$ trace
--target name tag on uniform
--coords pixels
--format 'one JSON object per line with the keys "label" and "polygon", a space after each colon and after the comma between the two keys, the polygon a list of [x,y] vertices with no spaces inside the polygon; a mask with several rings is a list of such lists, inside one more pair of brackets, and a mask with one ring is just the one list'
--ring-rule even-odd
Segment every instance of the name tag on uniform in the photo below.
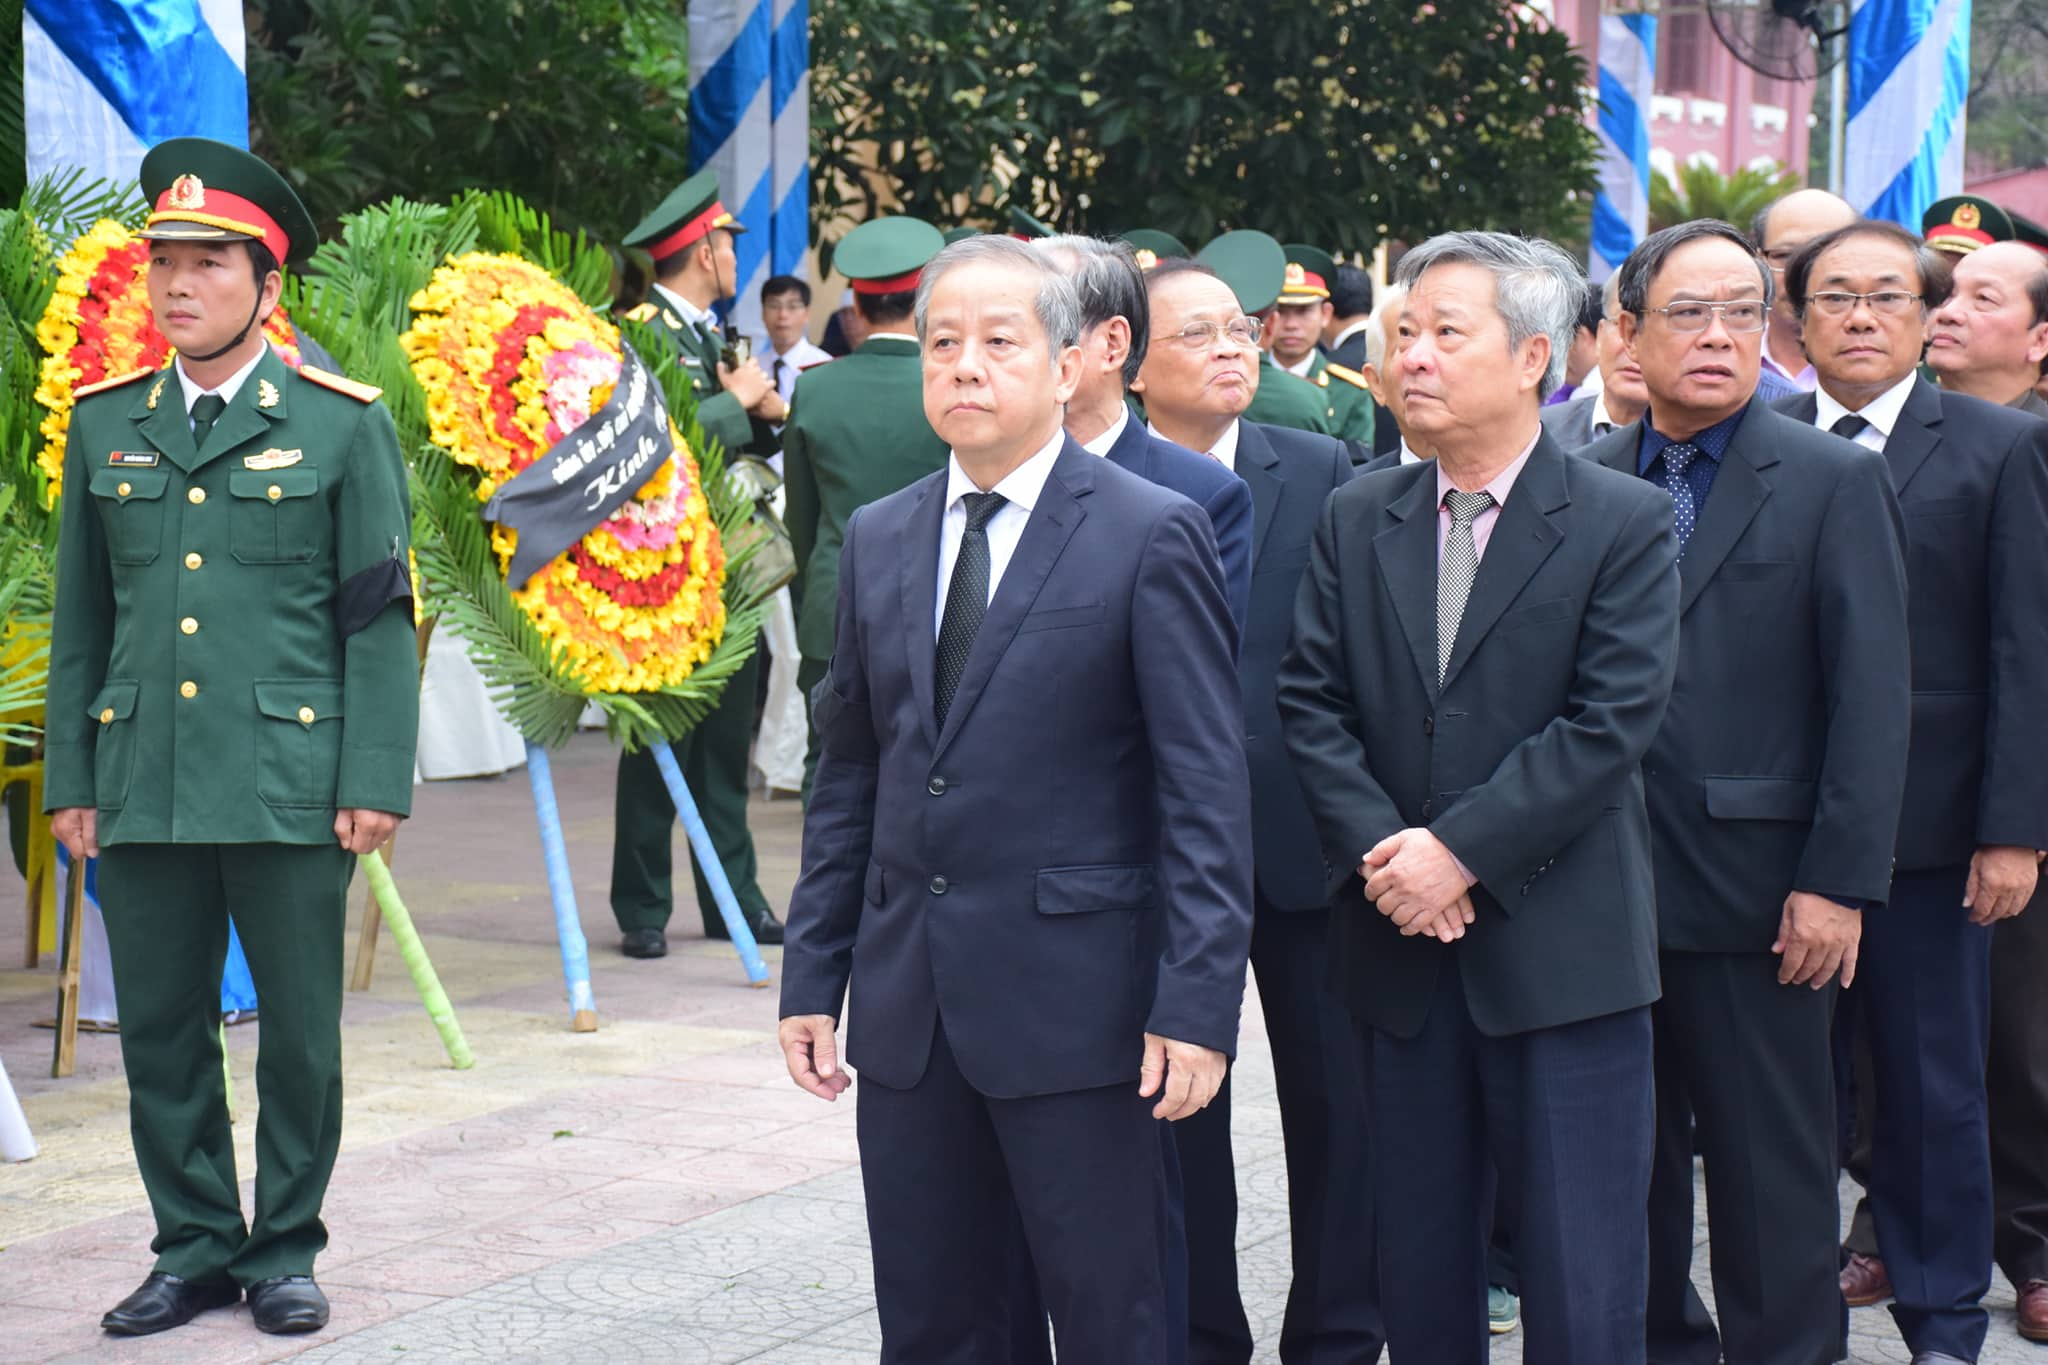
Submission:
{"label": "name tag on uniform", "polygon": [[249,455],[242,458],[246,469],[268,471],[288,467],[298,463],[303,459],[302,450],[296,448],[288,450],[272,448],[256,454]]}
{"label": "name tag on uniform", "polygon": [[157,467],[161,458],[160,452],[150,451],[110,451],[109,464],[114,467]]}

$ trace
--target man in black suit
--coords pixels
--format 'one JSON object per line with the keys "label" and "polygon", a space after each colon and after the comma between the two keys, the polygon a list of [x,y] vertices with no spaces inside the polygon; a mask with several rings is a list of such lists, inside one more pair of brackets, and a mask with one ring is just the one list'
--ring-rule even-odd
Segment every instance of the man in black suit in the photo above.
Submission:
{"label": "man in black suit", "polygon": [[835,1024],[853,982],[848,1060],[861,1071],[858,1127],[885,1362],[1002,1360],[1010,1348],[1011,1249],[1021,1224],[1063,1359],[1163,1363],[1181,1326],[1166,1315],[1164,1205],[1171,1193],[1158,1124],[1197,1112],[1219,1088],[1235,1042],[1251,923],[1249,806],[1227,595],[1208,520],[1194,503],[1084,452],[1059,425],[1080,370],[1079,307],[1071,282],[1021,241],[982,235],[949,246],[923,272],[917,308],[927,419],[951,448],[948,469],[857,511],[845,531],[835,652],[813,710],[823,744],[785,952],[780,1036],[793,1080],[829,1100],[851,1084],[838,1062]]}
{"label": "man in black suit", "polygon": [[1330,360],[1353,370],[1362,370],[1367,346],[1365,338],[1374,308],[1374,292],[1371,274],[1356,265],[1341,262],[1336,267],[1331,293],[1332,314],[1326,326],[1323,348]]}
{"label": "man in black suit", "polygon": [[2031,245],[2017,241],[1995,241],[1972,250],[1954,265],[1952,290],[1933,316],[1927,360],[1944,389],[1965,393],[2048,418],[2048,405],[2035,390],[2043,375],[2048,373],[2048,253],[2048,245]]}
{"label": "man in black suit", "polygon": [[2039,560],[2048,536],[2048,424],[1985,401],[1937,389],[1918,374],[1930,311],[1946,298],[1950,267],[1916,235],[1888,222],[1866,221],[1822,235],[1796,254],[1784,275],[1818,378],[1817,391],[1781,402],[1780,411],[1882,453],[1904,516],[1909,573],[1913,721],[1891,900],[1866,926],[1859,955],[1856,1020],[1872,1056],[1867,1207],[1876,1246],[1850,1249],[1877,1253],[1894,1286],[1893,1315],[1910,1350],[1974,1362],[1989,1328],[1980,1300],[1991,1284],[1993,1213],[1985,1070],[1990,1031],[1991,926],[2024,910],[2035,888],[2040,850],[2048,847],[2048,749],[2039,715],[2048,699],[2048,581]]}
{"label": "man in black suit", "polygon": [[[1244,739],[1250,771],[1256,917],[1250,953],[1272,1048],[1288,1171],[1293,1276],[1279,1345],[1282,1361],[1375,1360],[1382,1345],[1371,1243],[1372,1210],[1368,1165],[1356,1139],[1365,1126],[1363,1050],[1325,981],[1331,887],[1299,783],[1282,741],[1273,690],[1310,537],[1324,502],[1353,472],[1344,442],[1335,438],[1243,421],[1251,368],[1259,363],[1254,325],[1227,284],[1198,262],[1169,259],[1144,276],[1152,340],[1138,377],[1152,430],[1233,468],[1249,487],[1254,511],[1250,608],[1239,659]],[[1188,1251],[1191,1361],[1198,1365],[1245,1365],[1254,1345],[1239,1293],[1236,1270],[1236,1189],[1227,1082],[1206,1111],[1172,1128],[1183,1173]]]}
{"label": "man in black suit", "polygon": [[[1581,455],[1667,489],[1674,499],[1683,588],[1679,672],[1668,715],[1643,768],[1655,841],[1662,1000],[1656,1008],[1658,1153],[1651,1194],[1650,1360],[1660,1365],[1740,1361],[1747,1365],[1825,1365],[1844,1355],[1845,1312],[1836,1282],[1838,1219],[1830,1030],[1835,979],[1853,980],[1864,911],[1886,900],[1902,795],[1909,715],[1905,577],[1897,510],[1882,457],[1754,402],[1773,277],[1740,233],[1705,219],[1652,234],[1621,266],[1622,337],[1634,350],[1650,396],[1646,419],[1591,444]],[[1705,1165],[1720,1334],[1692,1286],[1694,1120]]]}
{"label": "man in black suit", "polygon": [[1568,449],[1576,450],[1612,430],[1633,424],[1640,418],[1648,402],[1641,371],[1629,349],[1621,343],[1617,295],[1618,275],[1610,275],[1601,290],[1602,315],[1596,328],[1597,369],[1601,380],[1594,392],[1578,394],[1565,403],[1546,405],[1542,413],[1543,426]]}
{"label": "man in black suit", "polygon": [[1538,405],[1559,380],[1583,281],[1577,267],[1552,244],[1493,233],[1446,233],[1410,251],[1399,270],[1407,292],[1393,368],[1409,422],[1436,460],[1362,476],[1332,497],[1318,525],[1277,690],[1286,735],[1330,865],[1365,894],[1332,918],[1331,975],[1369,1034],[1381,1300],[1393,1359],[1430,1365],[1478,1365],[1487,1358],[1485,1256],[1496,1167],[1522,1264],[1524,1359],[1534,1365],[1626,1365],[1643,1360],[1647,1197],[1652,1145],[1650,1003],[1658,996],[1650,839],[1638,762],[1658,729],[1673,679],[1679,595],[1669,497],[1639,481],[1572,459],[1540,429]]}

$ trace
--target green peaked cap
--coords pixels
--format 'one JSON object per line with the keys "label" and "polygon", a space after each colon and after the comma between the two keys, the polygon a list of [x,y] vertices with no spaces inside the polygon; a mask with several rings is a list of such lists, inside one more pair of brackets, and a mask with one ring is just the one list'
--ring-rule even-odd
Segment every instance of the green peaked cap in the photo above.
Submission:
{"label": "green peaked cap", "polygon": [[935,226],[916,218],[899,216],[868,221],[855,227],[838,244],[833,257],[834,267],[849,280],[858,282],[894,280],[920,270],[947,244],[944,236]]}
{"label": "green peaked cap", "polygon": [[955,242],[979,235],[985,235],[983,229],[963,225],[946,230],[943,235],[943,241],[945,245],[951,245]]}
{"label": "green peaked cap", "polygon": [[1279,297],[1286,272],[1286,254],[1279,242],[1266,233],[1256,230],[1238,230],[1223,234],[1202,248],[1196,259],[1207,265],[1231,288],[1244,312],[1258,315],[1273,306]]}
{"label": "green peaked cap", "polygon": [[1055,235],[1054,229],[1022,208],[1012,206],[1008,211],[1008,218],[1012,232],[1027,238],[1043,238]]}
{"label": "green peaked cap", "polygon": [[747,230],[721,205],[717,172],[708,169],[696,173],[676,188],[623,238],[626,246],[644,249],[657,258],[669,256],[688,247],[719,227],[736,234]]}
{"label": "green peaked cap", "polygon": [[[1148,269],[1159,260],[1191,257],[1192,253],[1182,241],[1170,233],[1154,228],[1137,228],[1122,233],[1120,238],[1140,254],[1140,267]],[[1152,258],[1150,262],[1145,261],[1144,253],[1149,252]]]}
{"label": "green peaked cap", "polygon": [[1330,253],[1308,244],[1290,243],[1284,246],[1286,266],[1280,298],[1281,303],[1313,303],[1327,301],[1335,279],[1336,262]]}
{"label": "green peaked cap", "polygon": [[265,241],[282,264],[300,261],[311,255],[317,244],[317,230],[309,213],[284,177],[263,160],[240,148],[208,138],[178,137],[156,144],[143,158],[139,179],[151,209],[142,235],[154,241]]}

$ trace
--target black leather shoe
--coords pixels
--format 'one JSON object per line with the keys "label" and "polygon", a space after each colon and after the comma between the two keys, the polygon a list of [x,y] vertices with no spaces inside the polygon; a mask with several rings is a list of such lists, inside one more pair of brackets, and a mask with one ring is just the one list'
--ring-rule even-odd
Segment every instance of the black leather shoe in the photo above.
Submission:
{"label": "black leather shoe", "polygon": [[638,929],[624,933],[621,943],[621,951],[626,957],[638,959],[651,959],[664,957],[668,950],[665,934],[660,929]]}
{"label": "black leather shoe", "polygon": [[259,1330],[275,1334],[290,1334],[316,1331],[328,1324],[330,1304],[311,1276],[284,1276],[259,1281],[249,1286],[247,1292],[253,1319]]}
{"label": "black leather shoe", "polygon": [[195,1283],[161,1272],[152,1272],[138,1288],[101,1319],[102,1329],[111,1334],[127,1336],[147,1335],[184,1325],[200,1312],[230,1306],[240,1300],[240,1289],[231,1282]]}
{"label": "black leather shoe", "polygon": [[750,924],[757,945],[781,945],[784,941],[784,926],[768,910],[762,910]]}

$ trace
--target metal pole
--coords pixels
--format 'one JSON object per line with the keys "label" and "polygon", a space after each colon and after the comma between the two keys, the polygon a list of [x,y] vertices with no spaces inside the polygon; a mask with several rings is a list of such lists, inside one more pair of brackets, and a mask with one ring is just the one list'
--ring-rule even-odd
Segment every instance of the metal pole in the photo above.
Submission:
{"label": "metal pole", "polygon": [[[1830,71],[1830,92],[1828,190],[1840,197],[1843,193],[1845,182],[1847,79],[1848,33],[1830,40],[1843,48]],[[1846,27],[1853,19],[1851,5],[1845,0],[1838,10],[1839,21],[1837,27]]]}

